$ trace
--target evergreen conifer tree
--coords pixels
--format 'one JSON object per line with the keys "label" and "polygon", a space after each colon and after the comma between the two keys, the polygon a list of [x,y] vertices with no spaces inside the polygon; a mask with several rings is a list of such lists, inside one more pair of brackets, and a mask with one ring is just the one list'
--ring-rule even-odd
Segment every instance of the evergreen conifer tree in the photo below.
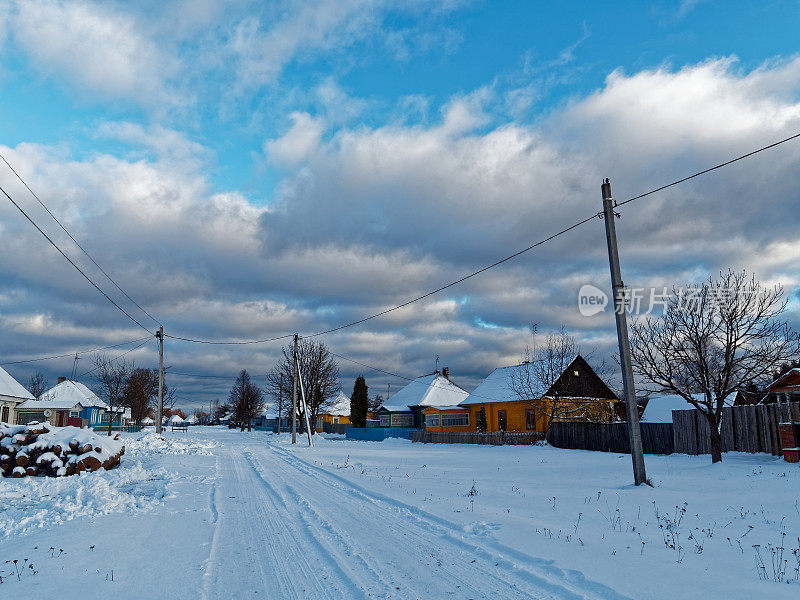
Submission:
{"label": "evergreen conifer tree", "polygon": [[486,432],[488,428],[486,413],[484,407],[481,407],[480,411],[477,413],[476,420],[476,427],[477,431],[482,432]]}
{"label": "evergreen conifer tree", "polygon": [[350,410],[350,419],[353,426],[358,427],[365,427],[369,405],[368,387],[363,376],[358,376],[355,382],[351,397]]}

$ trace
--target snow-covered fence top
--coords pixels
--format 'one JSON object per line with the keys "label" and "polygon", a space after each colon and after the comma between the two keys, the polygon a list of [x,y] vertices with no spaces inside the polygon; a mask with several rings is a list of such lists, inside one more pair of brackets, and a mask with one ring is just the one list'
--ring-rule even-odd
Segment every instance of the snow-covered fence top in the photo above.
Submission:
{"label": "snow-covered fence top", "polygon": [[110,469],[118,465],[125,449],[118,436],[113,437],[101,436],[89,430],[72,427],[56,427],[46,423],[30,423],[26,425],[10,425],[0,424],[0,469],[4,477],[47,476],[56,477],[71,475],[85,471],[94,471],[100,468]]}

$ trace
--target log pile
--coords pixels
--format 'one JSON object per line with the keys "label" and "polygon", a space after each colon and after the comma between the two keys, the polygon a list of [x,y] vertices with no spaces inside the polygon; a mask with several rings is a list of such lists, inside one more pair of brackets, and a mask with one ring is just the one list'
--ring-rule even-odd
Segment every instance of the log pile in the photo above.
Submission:
{"label": "log pile", "polygon": [[30,423],[26,425],[10,425],[0,424],[0,471],[4,477],[48,476],[55,477],[74,475],[86,471],[91,472],[103,468],[107,470],[118,465],[125,449],[117,434],[113,437],[101,436],[89,430],[72,427],[56,427],[46,423]]}

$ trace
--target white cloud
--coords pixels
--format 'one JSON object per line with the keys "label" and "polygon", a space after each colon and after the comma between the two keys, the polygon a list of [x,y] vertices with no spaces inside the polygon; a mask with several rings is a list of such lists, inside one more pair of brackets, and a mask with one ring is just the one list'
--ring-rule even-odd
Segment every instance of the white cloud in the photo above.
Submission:
{"label": "white cloud", "polygon": [[[167,323],[169,331],[208,338],[261,337],[323,329],[382,310],[468,273],[599,210],[601,177],[610,176],[620,200],[799,130],[800,60],[793,59],[742,72],[732,60],[716,60],[675,70],[660,68],[632,74],[614,73],[602,88],[533,125],[487,121],[503,94],[483,91],[454,98],[436,122],[348,127],[327,134],[328,121],[298,111],[287,134],[265,144],[266,155],[286,170],[281,196],[267,208],[253,207],[240,192],[216,193],[193,157],[205,155],[187,136],[169,130],[122,123],[104,124],[101,133],[152,149],[148,156],[121,158],[103,154],[77,161],[66,148],[29,145],[1,149],[51,207],[136,297]],[[327,338],[338,353],[409,375],[429,370],[437,353],[466,386],[497,366],[517,359],[526,342],[526,325],[537,321],[543,329],[565,323],[585,338],[610,350],[613,318],[581,319],[575,297],[583,282],[607,287],[608,274],[602,225],[599,219],[516,260],[428,300]],[[726,169],[623,207],[618,229],[626,284],[675,284],[729,267],[754,269],[766,281],[800,281],[796,261],[800,237],[791,216],[800,212],[800,143],[794,142]],[[45,333],[37,338],[17,331],[0,341],[0,351],[31,354],[93,345],[91,330],[107,327],[130,339],[139,335],[85,283],[76,278],[7,205],[0,205],[4,317]],[[199,349],[177,343],[169,348],[171,364],[203,365],[213,372],[244,366],[262,371],[276,357],[279,347]],[[24,189],[0,173],[14,194],[24,194]],[[48,327],[52,314],[67,327]],[[474,326],[479,321],[498,325],[490,329]]]}
{"label": "white cloud", "polygon": [[295,166],[310,157],[319,147],[325,126],[321,118],[312,118],[308,113],[293,112],[290,117],[294,123],[285,135],[277,139],[267,141],[264,146],[268,159],[274,163],[283,166]]}
{"label": "white cloud", "polygon": [[108,4],[85,1],[67,2],[56,0],[38,0],[17,3],[10,22],[14,40],[22,46],[40,70],[51,76],[66,76],[77,84],[83,95],[98,94],[102,97],[137,99],[145,104],[171,101],[165,90],[165,81],[176,71],[176,62],[167,54],[161,52],[155,42],[144,34],[141,25],[130,13],[117,10]]}

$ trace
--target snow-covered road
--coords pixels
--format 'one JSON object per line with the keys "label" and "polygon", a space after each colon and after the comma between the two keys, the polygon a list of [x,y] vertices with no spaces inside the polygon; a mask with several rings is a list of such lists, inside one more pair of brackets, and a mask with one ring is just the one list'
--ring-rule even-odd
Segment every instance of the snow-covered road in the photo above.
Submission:
{"label": "snow-covered road", "polygon": [[277,445],[265,445],[262,439],[221,449],[217,462],[219,477],[213,492],[214,535],[204,581],[204,598],[223,598],[236,588],[253,597],[282,599],[295,598],[537,598],[545,599],[619,597],[612,591],[575,578],[510,549],[500,550],[472,540],[465,540],[460,527],[393,500],[365,490],[329,472],[313,466]]}
{"label": "snow-covered road", "polygon": [[[728,453],[722,465],[711,465],[707,457],[647,457],[655,488],[630,486],[630,458],[624,455],[560,450],[548,447],[491,447],[425,444],[396,440],[374,443],[320,437],[315,448],[289,444],[288,436],[197,427],[184,432],[126,435],[126,454],[118,469],[59,479],[0,479],[0,597],[26,599],[229,599],[422,598],[653,599],[739,597],[796,598],[800,583],[800,469],[771,456]],[[780,581],[773,574],[771,560],[779,545],[785,546],[786,571]],[[766,569],[758,570],[759,551],[766,560]]]}

